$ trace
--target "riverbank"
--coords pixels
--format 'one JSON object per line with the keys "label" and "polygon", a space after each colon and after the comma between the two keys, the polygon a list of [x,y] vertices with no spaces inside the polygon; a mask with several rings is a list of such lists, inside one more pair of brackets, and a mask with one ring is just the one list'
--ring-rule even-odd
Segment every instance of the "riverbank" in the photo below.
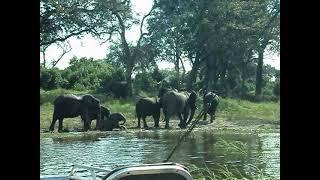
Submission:
{"label": "riverbank", "polygon": [[[280,125],[280,102],[264,102],[256,103],[243,100],[228,98],[221,98],[216,115],[217,117],[213,124],[208,124],[208,121],[200,121],[196,129],[200,129],[203,131],[216,131],[214,132],[225,131],[249,132],[252,131],[279,131]],[[54,137],[58,138],[79,136],[79,138],[84,138],[93,137],[107,134],[111,132],[90,131],[86,133],[79,133],[83,126],[79,117],[75,118],[66,118],[63,123],[65,131],[71,133],[47,133],[49,127],[52,120],[53,107],[52,103],[56,95],[70,93],[81,94],[81,92],[54,90],[55,91],[48,91],[41,94],[42,99],[42,103],[40,106],[40,129],[41,137]],[[150,128],[147,130],[137,128],[137,120],[135,116],[135,99],[123,99],[119,100],[115,99],[109,99],[102,95],[97,95],[101,100],[101,104],[109,108],[113,112],[120,112],[124,114],[127,119],[126,123],[127,131],[154,131],[153,125],[154,125],[152,117],[147,117],[147,123]],[[178,127],[178,121],[176,117],[170,120],[170,131],[182,131]],[[202,99],[198,98],[197,105],[197,110],[195,116],[196,117],[202,107]],[[160,130],[167,131],[164,128],[164,123],[161,119],[160,123]],[[95,121],[92,122],[92,127],[95,127]],[[55,130],[57,130],[58,122],[56,124]],[[162,113],[160,118],[163,119]],[[209,121],[209,116],[207,118]]]}

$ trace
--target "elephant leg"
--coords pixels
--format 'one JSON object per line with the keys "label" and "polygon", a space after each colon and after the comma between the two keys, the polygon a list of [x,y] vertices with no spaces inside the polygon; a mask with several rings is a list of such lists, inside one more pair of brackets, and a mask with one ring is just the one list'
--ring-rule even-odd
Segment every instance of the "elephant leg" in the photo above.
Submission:
{"label": "elephant leg", "polygon": [[210,122],[211,122],[212,124],[215,119],[215,115],[213,114],[212,113]]}
{"label": "elephant leg", "polygon": [[183,119],[181,113],[180,114],[179,112],[178,117],[180,121],[180,123],[178,125],[181,129],[182,127],[184,123],[183,124]]}
{"label": "elephant leg", "polygon": [[[88,128],[91,129],[91,126],[92,120],[89,120],[88,124]],[[97,130],[97,127],[94,129]]]}
{"label": "elephant leg", "polygon": [[140,118],[142,117],[138,117],[138,124],[137,128],[138,128],[142,127],[140,125]]}
{"label": "elephant leg", "polygon": [[212,124],[215,119],[216,106],[214,106],[213,105],[212,110],[210,114],[211,116],[210,121]]}
{"label": "elephant leg", "polygon": [[159,120],[160,118],[156,116],[153,116],[154,122],[154,127],[158,128],[159,126]]}
{"label": "elephant leg", "polygon": [[204,112],[203,122],[204,121],[206,121],[207,117],[207,112]]}
{"label": "elephant leg", "polygon": [[[97,118],[96,122],[96,126],[94,130],[101,130],[101,126],[99,121],[98,120]],[[91,126],[92,120],[91,122],[90,120],[90,128]]]}
{"label": "elephant leg", "polygon": [[63,128],[63,118],[59,119],[59,121],[58,132],[62,132]]}
{"label": "elephant leg", "polygon": [[165,115],[165,128],[168,129],[169,127],[169,115]]}
{"label": "elephant leg", "polygon": [[143,124],[144,128],[148,128],[146,121],[146,116],[144,116],[143,118],[142,116],[143,122]]}
{"label": "elephant leg", "polygon": [[84,121],[84,125],[83,129],[84,131],[88,131],[90,127],[90,126],[88,121]]}
{"label": "elephant leg", "polygon": [[211,115],[211,117],[210,122],[213,123],[213,121],[214,121],[216,116],[215,115],[215,110]]}
{"label": "elephant leg", "polygon": [[54,131],[54,127],[57,120],[58,119],[54,117],[51,124],[49,128],[49,131]]}

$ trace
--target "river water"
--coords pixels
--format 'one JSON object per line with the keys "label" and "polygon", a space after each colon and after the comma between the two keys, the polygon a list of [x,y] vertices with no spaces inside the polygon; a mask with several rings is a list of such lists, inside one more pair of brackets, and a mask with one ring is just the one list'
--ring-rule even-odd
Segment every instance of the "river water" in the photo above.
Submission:
{"label": "river water", "polygon": [[[181,131],[168,131],[164,130],[152,131],[133,131],[111,132],[105,136],[93,141],[70,141],[72,142],[55,141],[50,138],[41,139],[40,146],[40,175],[54,175],[69,174],[71,163],[87,165],[92,165],[97,168],[112,169],[124,165],[131,165],[145,163],[158,163],[166,159],[170,152],[177,143]],[[199,130],[195,130],[190,135],[175,152],[170,161],[189,166],[194,165],[201,168],[204,167],[214,170],[220,167],[226,167],[229,169],[236,169],[242,174],[248,174],[256,172],[258,168],[264,174],[272,176],[275,179],[280,179],[280,133],[222,133],[218,134]]]}

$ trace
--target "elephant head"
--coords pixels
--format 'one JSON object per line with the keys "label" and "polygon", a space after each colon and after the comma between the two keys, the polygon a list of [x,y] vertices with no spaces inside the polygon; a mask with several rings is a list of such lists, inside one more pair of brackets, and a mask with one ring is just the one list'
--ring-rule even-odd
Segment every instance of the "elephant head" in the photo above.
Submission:
{"label": "elephant head", "polygon": [[[108,108],[101,105],[100,107],[101,111],[101,121],[102,121],[109,118],[110,114],[110,110]],[[97,113],[94,109],[90,111],[89,112],[89,119],[92,120],[97,119]]]}
{"label": "elephant head", "polygon": [[219,99],[218,95],[212,92],[208,92],[204,94],[203,99],[203,107],[205,112],[204,116],[204,120],[206,120],[206,115],[207,113],[210,114],[210,122],[212,123],[215,118],[215,113],[217,108],[218,102],[219,104]]}
{"label": "elephant head", "polygon": [[[126,119],[123,114],[119,113],[111,113],[108,118],[103,120],[102,123],[101,128],[102,126],[102,130],[111,131],[115,128],[117,128],[122,129],[122,128],[126,121]],[[121,121],[123,121],[123,123],[118,123]]]}
{"label": "elephant head", "polygon": [[215,93],[211,92],[207,92],[209,93],[204,94],[203,98],[204,106],[204,110],[206,111],[210,110],[209,109],[213,104],[214,102],[215,104],[215,101],[219,100],[217,99],[218,97]]}
{"label": "elephant head", "polygon": [[81,101],[83,105],[83,112],[81,116],[82,116],[82,120],[84,120],[84,131],[86,131],[91,128],[90,127],[91,121],[90,114],[96,114],[97,123],[96,124],[96,129],[100,129],[101,115],[101,111],[100,100],[91,95],[87,94],[81,97]]}

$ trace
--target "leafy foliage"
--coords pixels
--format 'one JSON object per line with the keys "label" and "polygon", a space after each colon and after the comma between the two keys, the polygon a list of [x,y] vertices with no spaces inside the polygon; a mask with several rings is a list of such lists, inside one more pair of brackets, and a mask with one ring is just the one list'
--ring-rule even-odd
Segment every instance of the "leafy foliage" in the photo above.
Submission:
{"label": "leafy foliage", "polygon": [[[279,98],[279,78],[275,77],[280,73],[270,66],[263,64],[263,56],[265,49],[279,54],[280,35],[279,12],[279,0],[245,1],[232,0],[228,1],[206,0],[202,1],[192,0],[177,1],[161,0],[155,1],[151,11],[139,20],[133,14],[131,0],[120,1],[108,0],[79,1],[71,0],[64,1],[58,0],[51,1],[41,0],[40,9],[40,45],[44,50],[52,43],[63,42],[74,36],[81,38],[84,33],[89,33],[100,40],[109,40],[111,46],[104,62],[91,59],[72,59],[70,65],[67,69],[60,71],[56,69],[48,70],[42,70],[41,79],[41,86],[45,89],[51,89],[61,87],[71,89],[83,90],[87,89],[108,92],[113,82],[125,80],[128,86],[129,95],[132,95],[132,86],[136,92],[143,91],[155,91],[158,82],[166,82],[169,86],[179,89],[198,90],[202,89],[215,90],[222,96],[237,97],[254,100],[256,95],[268,99],[274,96]],[[133,43],[127,41],[126,34],[131,26],[140,24],[140,36],[137,42]],[[167,61],[175,64],[174,70],[157,70],[157,61]],[[189,62],[192,66],[191,71],[186,72],[184,64]],[[145,21],[147,24],[146,31],[142,28]],[[136,75],[134,82],[132,80],[132,74]]]}

